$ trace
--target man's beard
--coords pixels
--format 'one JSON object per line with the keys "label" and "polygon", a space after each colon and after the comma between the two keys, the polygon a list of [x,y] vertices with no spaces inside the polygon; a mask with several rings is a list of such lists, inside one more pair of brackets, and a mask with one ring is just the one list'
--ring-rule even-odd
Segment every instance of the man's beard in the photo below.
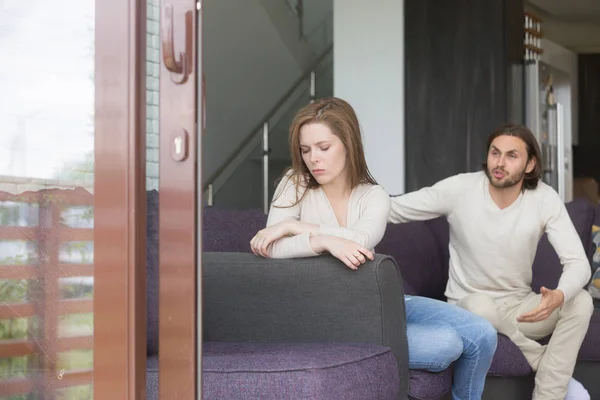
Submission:
{"label": "man's beard", "polygon": [[[496,181],[491,171],[486,167],[486,174],[492,186],[499,189],[509,188],[514,186],[520,183],[526,173],[527,166],[520,172],[513,175],[505,175],[502,181]],[[503,169],[496,168],[506,174],[507,172]]]}

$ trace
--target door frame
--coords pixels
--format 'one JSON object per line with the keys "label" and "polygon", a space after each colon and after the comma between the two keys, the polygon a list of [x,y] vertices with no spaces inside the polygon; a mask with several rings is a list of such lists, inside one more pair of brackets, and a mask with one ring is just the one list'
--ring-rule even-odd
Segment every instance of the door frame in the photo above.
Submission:
{"label": "door frame", "polygon": [[96,0],[95,33],[95,165],[94,210],[95,214],[94,245],[95,250],[94,291],[94,398],[146,400],[146,262],[145,258],[146,192],[145,186],[146,120],[145,112],[146,98],[145,82],[146,70],[146,0]]}
{"label": "door frame", "polygon": [[[197,60],[197,24],[202,3],[195,0],[160,0],[161,50],[159,105],[160,158],[159,173],[159,387],[160,399],[186,400],[201,398],[201,368],[197,367],[201,349],[199,335],[201,331],[197,324],[201,321],[201,309],[197,302],[200,297],[201,289],[198,280],[201,276],[199,264],[200,251],[198,251],[200,234],[197,230],[197,217],[200,210],[197,197],[199,156],[197,135],[198,110],[198,83],[202,74],[202,65]],[[176,152],[178,145],[184,152]]]}

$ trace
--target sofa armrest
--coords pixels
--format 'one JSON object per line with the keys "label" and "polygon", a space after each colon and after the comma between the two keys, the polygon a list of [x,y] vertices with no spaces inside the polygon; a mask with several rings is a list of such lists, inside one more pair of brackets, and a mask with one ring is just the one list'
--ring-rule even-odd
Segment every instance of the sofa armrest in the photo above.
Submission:
{"label": "sofa armrest", "polygon": [[351,270],[338,260],[330,256],[300,259],[264,259],[249,253],[209,253],[202,254],[203,296],[203,341],[269,342],[361,342],[378,344],[390,347],[397,360],[401,380],[402,398],[406,397],[408,385],[408,352],[403,288],[396,263],[392,257],[377,254],[374,260],[366,263],[356,271]]}

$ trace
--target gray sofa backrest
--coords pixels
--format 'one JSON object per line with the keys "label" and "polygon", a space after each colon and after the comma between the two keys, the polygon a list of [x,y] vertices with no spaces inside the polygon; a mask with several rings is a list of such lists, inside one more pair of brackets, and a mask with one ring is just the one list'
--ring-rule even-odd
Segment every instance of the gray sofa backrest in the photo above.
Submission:
{"label": "gray sofa backrest", "polygon": [[203,281],[203,340],[222,342],[275,342],[296,343],[319,342],[342,342],[371,343],[390,347],[397,360],[402,385],[406,391],[408,384],[408,364],[404,296],[397,265],[391,257],[380,255],[357,270],[351,270],[338,260],[330,256],[300,259],[265,259],[250,253],[209,253],[202,253]]}

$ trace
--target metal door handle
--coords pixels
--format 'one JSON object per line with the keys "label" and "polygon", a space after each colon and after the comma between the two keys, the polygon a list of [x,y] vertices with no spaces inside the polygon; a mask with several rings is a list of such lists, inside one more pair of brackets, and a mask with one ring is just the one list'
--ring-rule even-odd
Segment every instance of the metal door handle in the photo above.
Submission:
{"label": "metal door handle", "polygon": [[175,79],[172,75],[171,79],[177,84],[181,84],[186,82],[192,68],[191,63],[193,58],[190,57],[192,41],[192,30],[193,16],[190,11],[185,13],[185,38],[184,51],[179,53],[179,57],[176,57],[174,39],[174,10],[172,4],[165,4],[162,9],[161,28],[162,56],[165,67],[173,74],[181,75],[181,79]]}

